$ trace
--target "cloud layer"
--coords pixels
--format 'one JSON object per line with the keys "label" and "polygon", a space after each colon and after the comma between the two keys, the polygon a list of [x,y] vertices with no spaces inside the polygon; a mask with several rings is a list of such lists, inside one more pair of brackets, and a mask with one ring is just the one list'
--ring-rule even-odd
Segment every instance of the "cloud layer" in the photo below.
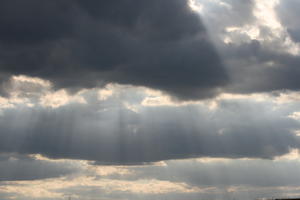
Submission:
{"label": "cloud layer", "polygon": [[190,200],[205,199],[220,200],[241,199],[252,200],[261,197],[299,196],[300,192],[299,160],[300,142],[299,66],[300,60],[299,2],[295,0],[141,0],[89,0],[30,0],[26,1],[12,0],[1,0],[0,8],[0,198],[5,200],[14,199],[46,200],[65,199],[71,194],[73,200],[108,199],[168,199],[186,199]]}
{"label": "cloud layer", "polygon": [[[254,99],[250,100],[240,99],[218,100],[216,108],[212,109],[204,104],[197,103],[178,106],[174,105],[165,105],[157,106],[153,105],[155,98],[150,96],[142,89],[133,88],[129,89],[114,87],[105,92],[96,90],[83,92],[76,97],[61,96],[65,93],[53,94],[49,91],[41,96],[36,96],[36,90],[16,93],[17,89],[15,85],[15,97],[7,101],[0,117],[1,132],[0,151],[36,154],[41,154],[54,158],[66,158],[90,160],[97,161],[97,164],[138,164],[163,160],[195,157],[264,158],[270,159],[287,153],[293,148],[299,148],[300,143],[299,138],[294,132],[300,128],[299,120],[289,116],[294,113],[295,106],[284,106],[280,109],[273,110],[277,103],[268,101],[258,102]],[[23,82],[22,87],[27,87]]]}

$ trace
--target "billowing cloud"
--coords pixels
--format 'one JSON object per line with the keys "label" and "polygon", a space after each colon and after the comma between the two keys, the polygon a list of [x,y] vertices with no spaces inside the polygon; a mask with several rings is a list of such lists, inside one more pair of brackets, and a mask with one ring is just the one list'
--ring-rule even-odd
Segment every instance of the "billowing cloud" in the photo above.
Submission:
{"label": "billowing cloud", "polygon": [[207,98],[214,95],[218,92],[218,88],[227,83],[228,78],[219,56],[212,45],[198,14],[191,10],[187,1],[180,0],[156,1],[134,1],[128,0],[124,1],[116,0],[108,2],[104,1],[83,1],[79,0],[47,1],[42,3],[36,0],[25,1],[1,1],[1,23],[0,40],[1,44],[0,55],[0,64],[1,74],[12,75],[18,75],[22,74],[41,77],[52,81],[57,88],[89,88],[113,82],[118,83],[145,86],[161,90],[183,99]]}
{"label": "billowing cloud", "polygon": [[300,57],[300,46],[297,40],[298,23],[296,19],[298,14],[299,7],[297,1],[279,1],[275,0],[265,1],[247,1],[247,4],[242,1],[232,1],[218,0],[216,1],[198,1],[202,6],[201,12],[204,21],[218,49],[230,78],[230,84],[223,90],[235,93],[244,93],[267,92],[286,90],[299,91],[299,85],[298,78],[299,74],[298,68]]}

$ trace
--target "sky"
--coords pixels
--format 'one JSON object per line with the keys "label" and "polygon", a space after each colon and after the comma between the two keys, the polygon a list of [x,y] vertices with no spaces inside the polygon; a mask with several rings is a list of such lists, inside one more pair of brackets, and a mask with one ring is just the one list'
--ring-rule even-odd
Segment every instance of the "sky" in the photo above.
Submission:
{"label": "sky", "polygon": [[300,21],[300,1],[296,0],[96,0],[0,0],[0,200],[9,200],[123,200],[254,200],[258,198],[285,197],[300,197]]}

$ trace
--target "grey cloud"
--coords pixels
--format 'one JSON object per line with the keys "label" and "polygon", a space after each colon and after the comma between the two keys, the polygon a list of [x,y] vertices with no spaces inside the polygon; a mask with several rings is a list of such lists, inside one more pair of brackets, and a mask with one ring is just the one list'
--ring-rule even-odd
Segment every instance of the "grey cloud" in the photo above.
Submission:
{"label": "grey cloud", "polygon": [[214,193],[212,194],[192,192],[190,193],[171,192],[152,194],[134,193],[127,191],[108,191],[95,186],[82,186],[80,187],[72,187],[57,191],[59,192],[66,193],[70,193],[74,194],[75,197],[71,199],[78,199],[86,200],[95,198],[99,199],[118,199],[122,200],[129,199],[141,199],[150,200],[155,199],[178,200],[183,199],[196,200],[200,198],[198,197],[204,198],[217,199],[225,195],[221,193],[224,191]]}
{"label": "grey cloud", "polygon": [[[78,0],[50,1],[42,4],[33,0],[24,3],[17,1],[1,1],[2,17],[0,22],[5,28],[0,32],[2,48],[0,50],[1,87],[0,92],[4,95],[3,79],[12,74],[24,74],[41,77],[53,81],[56,88],[68,88],[72,91],[82,88],[89,88],[103,85],[112,82],[124,84],[140,85],[161,90],[180,99],[189,100],[212,97],[222,90],[238,93],[267,92],[278,90],[299,90],[298,74],[299,56],[292,55],[280,50],[286,39],[285,37],[262,41],[251,40],[246,34],[238,33],[226,33],[226,27],[239,27],[256,24],[257,19],[253,13],[255,2],[251,0],[239,1],[235,0],[207,1],[197,0],[204,6],[202,17],[210,32],[207,32],[198,15],[190,10],[185,0],[161,1],[112,1],[108,2],[100,1],[82,1]],[[299,5],[296,0],[281,1],[276,9],[279,18],[284,26],[297,43],[299,34],[297,18]],[[260,35],[266,37],[272,34],[272,30],[267,27],[259,26]],[[227,34],[233,35],[233,43],[225,44],[221,38]],[[218,54],[210,42],[210,36],[218,49]],[[51,17],[54,12],[56,17]]]}
{"label": "grey cloud", "polygon": [[[251,200],[260,197],[280,197],[284,194],[288,194],[292,195],[298,191],[300,177],[298,160],[286,160],[282,159],[277,161],[254,159],[256,160],[233,160],[204,162],[191,159],[193,160],[186,160],[166,161],[164,166],[153,165],[134,167],[121,167],[128,170],[132,173],[116,177],[120,182],[126,185],[126,183],[133,184],[142,180],[167,181],[174,184],[180,184],[181,186],[185,183],[187,189],[200,189],[192,192],[175,191],[153,194],[146,194],[123,190],[116,186],[95,186],[92,184],[83,185],[80,183],[74,186],[68,186],[68,184],[64,187],[54,189],[48,188],[52,192],[57,193],[67,197],[71,195],[73,199],[111,199],[133,199],[137,198],[142,199],[197,199],[201,198],[218,199],[231,199],[235,198]],[[104,177],[95,177],[94,174],[88,173],[89,177],[93,177],[93,181],[98,182],[103,178],[105,182],[114,181],[115,177],[106,176]],[[22,194],[6,193],[7,198],[12,195],[17,199],[30,198],[28,197],[23,197]],[[80,175],[86,176],[83,170]],[[73,181],[72,176],[67,181]],[[4,182],[3,186],[8,184]]]}
{"label": "grey cloud", "polygon": [[273,110],[273,104],[238,101],[222,101],[217,111],[212,111],[204,106],[196,105],[177,107],[141,107],[137,113],[127,109],[119,98],[112,96],[113,102],[109,98],[105,101],[91,104],[94,97],[89,97],[87,104],[71,104],[55,109],[49,109],[41,107],[35,107],[31,108],[21,107],[9,109],[4,109],[0,121],[2,129],[1,133],[0,150],[7,152],[32,153],[39,153],[52,158],[66,158],[92,160],[97,161],[97,164],[138,164],[162,160],[198,157],[220,157],[239,158],[243,157],[271,159],[275,156],[286,154],[293,148],[299,148],[299,139],[292,131],[299,128],[299,122],[286,116],[291,113],[280,110]]}
{"label": "grey cloud", "polygon": [[79,167],[72,166],[70,163],[66,162],[57,163],[44,160],[37,160],[31,157],[24,155],[13,154],[9,154],[3,153],[5,154],[0,154],[0,181],[5,181],[28,180],[33,180],[51,178],[67,175],[79,171]]}
{"label": "grey cloud", "polygon": [[51,80],[57,88],[68,88],[73,89],[94,87],[112,82],[135,85],[140,85],[161,90],[173,95],[178,98],[185,99],[207,98],[213,96],[217,93],[216,89],[228,82],[228,77],[219,57],[211,43],[199,16],[191,11],[186,0],[150,1],[133,1],[129,0],[97,1],[69,0],[40,2],[36,0],[31,0],[26,2],[5,0],[0,3],[2,17],[0,23],[3,28],[0,32],[1,47],[0,52],[0,65],[1,73],[16,74],[23,74],[40,77]]}
{"label": "grey cloud", "polygon": [[[267,92],[282,90],[288,90],[299,91],[299,71],[298,67],[300,63],[300,59],[299,55],[293,55],[286,50],[293,45],[286,45],[289,35],[283,33],[286,29],[294,41],[298,43],[299,31],[299,23],[297,19],[299,14],[299,2],[296,0],[281,0],[275,10],[275,15],[277,11],[279,23],[283,25],[283,32],[276,36],[273,29],[260,23],[258,18],[254,15],[255,1],[229,1],[225,0],[219,1],[205,1],[197,0],[203,5],[202,18],[205,23],[223,61],[230,78],[230,82],[223,90],[234,93],[244,93]],[[247,31],[247,26],[256,28],[259,32],[258,40],[253,39],[242,31]],[[240,27],[241,31],[226,32],[226,27]],[[224,43],[224,39],[228,36],[231,38],[231,42]]]}
{"label": "grey cloud", "polygon": [[0,34],[1,38],[1,42],[6,43],[18,45],[23,43],[27,44],[34,43],[38,43],[42,41],[46,41],[53,40],[66,36],[71,33],[72,27],[72,20],[73,14],[71,1],[65,0],[59,1],[55,0],[42,2],[34,0],[30,0],[25,2],[16,0],[10,1],[1,1],[0,6],[1,12],[1,16],[0,23],[2,27]]}
{"label": "grey cloud", "polygon": [[[300,178],[299,167],[300,163],[297,159],[293,160],[287,160],[281,159],[276,161],[255,159],[251,160],[241,160],[211,161],[210,162],[192,159],[186,160],[166,161],[164,166],[154,165],[150,165],[134,167],[125,167],[132,173],[116,177],[113,176],[105,177],[113,181],[115,179],[132,183],[142,180],[148,180],[167,181],[174,184],[180,184],[185,183],[188,188],[202,188],[198,191],[186,193],[182,192],[171,192],[163,194],[139,194],[138,196],[143,199],[183,199],[197,199],[201,198],[218,199],[254,199],[260,197],[282,197],[284,193],[297,193]],[[103,198],[112,198],[117,199],[136,198],[137,194],[129,192],[118,191],[110,187],[109,192],[105,188],[101,188],[92,186],[77,186],[62,189],[57,192],[69,193],[80,196],[80,198],[91,198],[99,196]],[[96,177],[94,181],[101,181],[102,177]]]}
{"label": "grey cloud", "polygon": [[127,176],[117,177],[121,179],[135,180],[156,178],[155,179],[181,183],[182,182],[186,183],[189,185],[199,187],[213,187],[222,188],[234,186],[259,188],[260,187],[278,187],[299,186],[300,175],[299,170],[299,162],[296,160],[279,160],[275,161],[271,160],[266,160],[254,159],[252,160],[239,160],[213,161],[207,162],[199,160],[189,160],[167,161],[165,166],[159,166],[131,167],[132,174]]}
{"label": "grey cloud", "polygon": [[299,43],[300,41],[300,29],[288,29],[288,33],[289,33],[291,37],[294,41]]}
{"label": "grey cloud", "polygon": [[15,196],[16,195],[12,192],[10,193],[1,193],[0,196],[1,199],[6,199],[4,200],[11,198]]}
{"label": "grey cloud", "polygon": [[300,5],[299,1],[295,0],[281,0],[279,5],[276,7],[278,16],[282,23],[286,28],[292,38],[295,42],[300,42],[300,25],[299,20],[297,20],[299,17],[300,9]]}
{"label": "grey cloud", "polygon": [[[232,44],[224,44],[221,49],[222,56],[226,57],[226,62],[227,68],[230,74],[231,82],[226,88],[227,91],[235,93],[244,93],[267,92],[287,90],[294,91],[299,91],[299,81],[298,77],[300,72],[298,67],[300,63],[300,56],[282,52],[273,51],[279,46],[275,43],[269,44],[264,44],[263,42],[255,40],[239,44],[230,43]],[[283,42],[282,40],[277,42]]]}

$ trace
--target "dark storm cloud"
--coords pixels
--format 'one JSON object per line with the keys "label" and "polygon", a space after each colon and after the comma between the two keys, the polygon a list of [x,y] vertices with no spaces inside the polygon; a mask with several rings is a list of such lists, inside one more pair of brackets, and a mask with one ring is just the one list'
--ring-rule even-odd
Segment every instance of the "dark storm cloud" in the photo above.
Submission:
{"label": "dark storm cloud", "polygon": [[77,88],[92,87],[111,82],[145,86],[165,91],[177,97],[185,99],[202,98],[213,96],[217,88],[227,83],[227,75],[215,50],[211,43],[198,15],[190,10],[187,0],[146,1],[121,0],[103,1],[63,0],[48,0],[41,2],[37,0],[24,1],[14,0],[15,1],[5,0],[0,3],[1,14],[0,23],[1,27],[0,36],[0,65],[1,73],[16,74],[23,74],[45,78],[53,81],[56,87]]}
{"label": "dark storm cloud", "polygon": [[56,0],[43,2],[34,0],[23,1],[15,0],[9,1],[0,1],[0,8],[1,14],[0,23],[1,25],[0,38],[3,43],[17,44],[23,43],[32,44],[42,42],[42,41],[58,39],[68,35],[71,31],[72,25],[72,6],[71,1],[65,0],[60,1]]}
{"label": "dark storm cloud", "polygon": [[89,97],[87,104],[71,104],[55,109],[49,109],[41,107],[29,108],[21,107],[4,110],[0,119],[1,131],[0,152],[39,153],[54,158],[67,158],[91,160],[97,161],[97,164],[133,164],[163,160],[196,157],[222,157],[239,158],[243,157],[271,159],[275,156],[286,154],[293,148],[299,148],[299,139],[292,131],[299,128],[299,121],[285,117],[291,113],[278,110],[273,110],[273,106],[261,103],[249,102],[228,102],[224,101],[216,111],[211,111],[203,106],[195,105],[179,107],[144,107],[137,113],[127,109],[114,97],[100,103],[93,103],[93,98]]}
{"label": "dark storm cloud", "polygon": [[28,180],[33,180],[51,178],[57,177],[73,173],[79,171],[79,167],[77,168],[74,166],[70,165],[70,163],[66,162],[57,163],[44,160],[37,160],[32,157],[27,156],[23,155],[13,154],[0,154],[0,181],[5,181]]}

